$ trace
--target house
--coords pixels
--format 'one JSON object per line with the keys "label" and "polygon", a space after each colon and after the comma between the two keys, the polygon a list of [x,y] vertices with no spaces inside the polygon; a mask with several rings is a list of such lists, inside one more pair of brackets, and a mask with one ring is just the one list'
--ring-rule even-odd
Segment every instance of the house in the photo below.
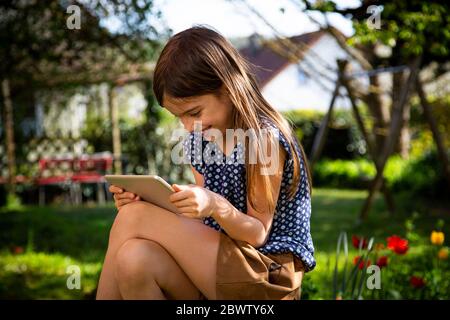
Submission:
{"label": "house", "polygon": [[[336,60],[345,58],[349,60],[354,71],[361,69],[338,44],[334,38],[325,31],[316,31],[289,38],[288,42],[280,40],[266,40],[255,34],[250,37],[245,45],[241,41],[240,53],[255,67],[254,71],[263,95],[273,107],[281,111],[285,111],[293,109],[309,109],[321,111],[328,111],[337,76],[336,72],[337,68]],[[338,97],[335,104],[335,108],[350,108],[350,103],[347,98]],[[293,53],[300,48],[301,54]]]}

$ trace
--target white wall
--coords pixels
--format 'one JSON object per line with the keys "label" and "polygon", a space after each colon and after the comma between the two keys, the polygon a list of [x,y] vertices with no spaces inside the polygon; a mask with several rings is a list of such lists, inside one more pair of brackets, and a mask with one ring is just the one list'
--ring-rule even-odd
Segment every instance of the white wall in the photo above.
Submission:
{"label": "white wall", "polygon": [[[336,74],[326,68],[326,64],[330,65],[337,69],[336,63],[336,59],[341,59],[347,57],[346,52],[339,47],[334,38],[325,33],[308,52],[305,57],[299,64],[308,74],[312,64],[321,73],[332,79],[330,80],[318,76],[322,86],[315,80],[299,72],[299,68],[296,64],[292,64],[286,68],[272,80],[264,86],[262,92],[265,98],[278,110],[282,111],[294,109],[312,109],[322,111],[328,110],[329,105],[335,84]],[[335,104],[335,108],[351,108],[348,99],[338,98]],[[358,65],[352,63],[353,70],[360,70]]]}
{"label": "white wall", "polygon": [[[109,88],[107,84],[89,86],[89,92],[85,92],[75,93],[66,100],[59,101],[51,96],[44,101],[38,101],[36,107],[36,116],[38,136],[44,132],[48,135],[53,137],[58,135],[79,137],[86,123],[88,108],[95,108],[91,112],[109,122]],[[138,124],[145,120],[144,111],[147,105],[145,98],[142,91],[142,87],[135,83],[116,88],[116,97],[119,108],[119,118],[133,124]],[[93,103],[89,104],[91,98]]]}

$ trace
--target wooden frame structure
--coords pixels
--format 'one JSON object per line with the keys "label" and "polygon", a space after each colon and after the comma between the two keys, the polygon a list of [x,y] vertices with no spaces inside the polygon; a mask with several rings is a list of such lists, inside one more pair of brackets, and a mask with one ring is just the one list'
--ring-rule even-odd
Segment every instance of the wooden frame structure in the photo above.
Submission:
{"label": "wooden frame structure", "polygon": [[376,155],[374,142],[372,137],[365,127],[361,115],[357,106],[354,92],[349,81],[352,77],[347,74],[346,69],[349,61],[343,60],[337,60],[339,69],[338,76],[328,110],[322,122],[314,141],[310,159],[311,169],[319,158],[326,141],[329,123],[331,119],[335,102],[341,88],[345,89],[347,93],[357,125],[366,143],[369,156],[375,164],[376,170],[375,178],[371,182],[369,188],[369,193],[359,214],[359,222],[366,219],[372,205],[376,192],[381,189],[388,209],[391,215],[395,213],[395,206],[393,198],[386,185],[386,182],[383,177],[384,170],[388,159],[392,154],[397,143],[403,125],[402,120],[402,116],[405,106],[414,90],[418,94],[422,108],[433,135],[437,147],[439,158],[443,166],[443,170],[450,189],[450,170],[448,157],[443,140],[439,131],[437,123],[432,113],[424,92],[422,84],[418,76],[421,59],[419,56],[409,66],[403,66],[395,68],[384,68],[358,73],[357,76],[366,75],[372,76],[378,73],[387,72],[397,72],[403,70],[407,67],[409,74],[402,89],[398,100],[393,102],[392,111],[392,116],[390,124],[388,137],[383,145],[381,155]]}

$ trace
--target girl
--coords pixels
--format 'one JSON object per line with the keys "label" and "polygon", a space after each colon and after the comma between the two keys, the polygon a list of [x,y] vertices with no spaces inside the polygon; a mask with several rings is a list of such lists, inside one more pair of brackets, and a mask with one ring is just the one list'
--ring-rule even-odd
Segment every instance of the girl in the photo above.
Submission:
{"label": "girl", "polygon": [[[110,233],[109,244],[96,296],[100,299],[299,299],[303,274],[315,268],[314,250],[310,232],[310,217],[311,205],[309,172],[303,150],[295,138],[287,121],[264,99],[246,62],[225,38],[213,30],[203,27],[194,27],[174,35],[162,51],[155,69],[153,89],[159,104],[178,117],[190,134],[185,144],[186,155],[190,159],[195,185],[172,185],[176,192],[170,198],[182,214],[178,215],[141,200],[137,196],[115,186],[110,186],[118,212]],[[275,146],[260,139],[252,142],[215,141],[207,133],[213,130],[225,134],[228,129],[252,130],[259,137],[266,128],[272,141],[276,141]],[[206,148],[210,148],[215,159],[225,160],[211,163],[195,156]],[[277,168],[267,175],[267,155],[262,150],[272,151]],[[193,124],[198,122],[201,126],[201,139],[195,139],[197,133]],[[256,162],[249,162],[249,152],[256,152]],[[236,164],[237,158],[245,161]]]}

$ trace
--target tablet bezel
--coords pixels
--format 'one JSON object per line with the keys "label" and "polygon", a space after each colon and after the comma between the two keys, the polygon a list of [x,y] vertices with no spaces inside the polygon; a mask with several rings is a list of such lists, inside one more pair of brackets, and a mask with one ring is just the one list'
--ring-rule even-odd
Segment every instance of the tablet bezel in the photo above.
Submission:
{"label": "tablet bezel", "polygon": [[[109,184],[117,186],[129,192],[139,195],[142,200],[148,202],[175,213],[179,213],[177,207],[167,198],[176,191],[162,177],[155,175],[105,175],[104,177]],[[148,182],[148,189],[143,183]]]}

